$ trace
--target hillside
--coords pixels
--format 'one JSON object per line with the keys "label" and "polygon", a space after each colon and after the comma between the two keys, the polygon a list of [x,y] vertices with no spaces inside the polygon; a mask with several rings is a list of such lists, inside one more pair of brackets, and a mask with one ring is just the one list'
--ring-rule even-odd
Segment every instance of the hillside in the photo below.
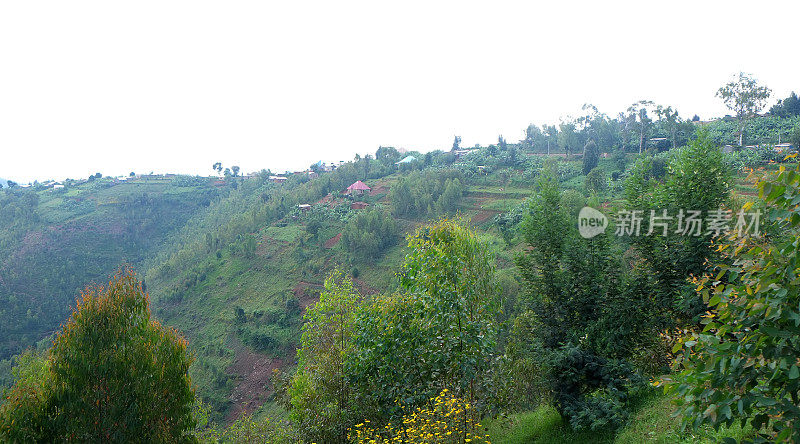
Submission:
{"label": "hillside", "polygon": [[[653,147],[641,157],[631,152],[603,152],[587,176],[584,156],[572,152],[544,155],[541,140],[510,144],[501,139],[499,144],[468,150],[459,157],[452,152],[408,153],[418,159],[407,164],[396,164],[403,156],[392,148],[380,148],[375,156],[359,157],[330,172],[292,174],[285,182],[275,183],[268,171],[248,177],[205,178],[182,176],[143,176],[122,181],[110,178],[68,182],[63,189],[37,187],[7,190],[0,195],[0,220],[6,220],[0,236],[0,382],[8,384],[12,356],[48,338],[67,317],[80,290],[94,282],[102,282],[122,264],[132,264],[144,282],[156,317],[186,336],[194,361],[189,372],[213,423],[228,424],[251,413],[259,417],[284,415],[275,385],[294,369],[305,311],[317,301],[326,276],[337,269],[351,277],[361,295],[389,294],[400,288],[396,273],[409,251],[404,238],[423,224],[442,217],[460,218],[473,228],[492,256],[502,300],[499,344],[511,342],[512,321],[523,308],[524,279],[518,268],[519,258],[530,251],[520,227],[544,170],[553,172],[561,192],[561,203],[573,218],[586,203],[609,213],[626,205],[625,182],[638,173],[633,163],[643,159],[655,184],[666,175],[665,165],[680,155],[683,148],[669,150]],[[724,155],[725,164],[735,172],[732,199],[754,197],[755,190],[745,171],[756,166],[774,171],[777,157],[770,149],[751,148]],[[543,407],[518,418],[521,422],[552,418],[553,412]],[[357,196],[344,191],[356,180],[362,180],[371,190]]]}
{"label": "hillside", "polygon": [[208,180],[188,178],[136,179],[118,183],[111,179],[100,179],[59,189],[36,187],[25,189],[11,189],[0,196],[0,220],[4,221],[0,236],[0,358],[5,359],[53,333],[66,318],[80,290],[94,282],[101,282],[122,263],[137,265],[164,246],[167,240],[190,219],[204,210],[224,192],[211,186]]}

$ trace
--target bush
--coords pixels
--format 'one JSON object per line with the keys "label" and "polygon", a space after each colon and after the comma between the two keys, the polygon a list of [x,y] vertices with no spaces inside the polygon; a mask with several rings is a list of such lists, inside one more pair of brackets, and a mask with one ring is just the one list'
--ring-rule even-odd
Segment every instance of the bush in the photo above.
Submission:
{"label": "bush", "polygon": [[481,433],[481,425],[478,421],[478,416],[470,403],[453,396],[447,389],[443,389],[436,398],[430,398],[428,405],[419,407],[403,416],[402,420],[394,424],[390,423],[381,429],[370,426],[370,421],[366,420],[349,430],[348,437],[354,444],[389,444],[399,442],[411,444],[425,444],[433,442],[438,444],[489,443],[489,436]]}

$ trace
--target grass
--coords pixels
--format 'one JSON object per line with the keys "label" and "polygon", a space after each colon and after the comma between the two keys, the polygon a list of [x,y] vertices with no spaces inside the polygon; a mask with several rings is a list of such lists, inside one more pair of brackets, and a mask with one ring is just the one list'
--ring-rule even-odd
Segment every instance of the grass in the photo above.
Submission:
{"label": "grass", "polygon": [[567,444],[586,443],[608,443],[613,442],[611,436],[589,432],[580,433],[573,431],[552,406],[543,406],[533,411],[515,414],[508,417],[488,421],[484,424],[492,442],[496,444],[556,444],[563,443]]}
{"label": "grass", "polygon": [[625,426],[616,433],[574,432],[551,405],[543,406],[531,411],[514,414],[506,418],[499,418],[483,422],[494,444],[560,444],[595,443],[632,444],[649,443],[664,444],[717,443],[727,436],[739,441],[752,436],[752,429],[748,425],[743,429],[736,423],[730,428],[722,428],[718,431],[708,428],[682,433],[680,429],[680,420],[672,416],[673,409],[669,398],[661,394],[655,394],[648,397],[639,402]]}

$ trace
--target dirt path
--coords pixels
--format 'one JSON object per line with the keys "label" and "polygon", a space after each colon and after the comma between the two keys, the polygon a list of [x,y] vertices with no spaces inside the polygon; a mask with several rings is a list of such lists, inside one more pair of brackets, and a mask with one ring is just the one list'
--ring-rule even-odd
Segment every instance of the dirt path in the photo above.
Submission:
{"label": "dirt path", "polygon": [[324,247],[329,249],[334,247],[340,241],[342,234],[343,233],[340,233],[328,240],[324,243]]}
{"label": "dirt path", "polygon": [[284,358],[274,358],[253,351],[239,342],[236,347],[234,362],[226,369],[227,373],[237,376],[239,380],[230,397],[232,404],[226,417],[227,423],[231,423],[243,415],[254,411],[263,404],[274,391],[270,378],[274,369],[281,369],[287,364]]}

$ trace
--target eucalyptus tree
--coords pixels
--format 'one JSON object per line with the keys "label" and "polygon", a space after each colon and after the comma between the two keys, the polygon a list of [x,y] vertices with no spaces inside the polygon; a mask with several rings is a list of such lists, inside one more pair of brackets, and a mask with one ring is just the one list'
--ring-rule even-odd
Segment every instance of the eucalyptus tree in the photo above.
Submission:
{"label": "eucalyptus tree", "polygon": [[656,113],[659,118],[659,122],[666,127],[667,131],[669,132],[672,145],[672,149],[677,147],[676,136],[678,125],[681,121],[681,119],[677,110],[673,110],[671,106],[664,107],[659,104],[656,109]]}
{"label": "eucalyptus tree", "polygon": [[550,150],[551,146],[551,141],[555,141],[557,144],[558,128],[553,125],[543,125],[543,132],[546,136],[547,150],[547,155],[549,156],[551,152]]}
{"label": "eucalyptus tree", "polygon": [[639,154],[641,154],[649,131],[651,127],[652,120],[647,112],[653,111],[654,103],[648,100],[641,100],[631,105],[627,110],[628,115],[631,116],[634,126],[637,130],[639,138]]}
{"label": "eucalyptus tree", "polygon": [[573,119],[563,120],[559,125],[559,130],[557,138],[558,140],[558,144],[561,148],[568,156],[572,154],[573,150],[578,147],[579,143],[578,134],[576,131],[576,124]]}
{"label": "eucalyptus tree", "polygon": [[722,99],[725,105],[736,114],[738,124],[739,146],[743,145],[743,136],[747,122],[758,114],[765,106],[771,94],[771,90],[768,87],[759,85],[756,79],[747,74],[740,72],[733,80],[723,86],[717,91],[716,96]]}

